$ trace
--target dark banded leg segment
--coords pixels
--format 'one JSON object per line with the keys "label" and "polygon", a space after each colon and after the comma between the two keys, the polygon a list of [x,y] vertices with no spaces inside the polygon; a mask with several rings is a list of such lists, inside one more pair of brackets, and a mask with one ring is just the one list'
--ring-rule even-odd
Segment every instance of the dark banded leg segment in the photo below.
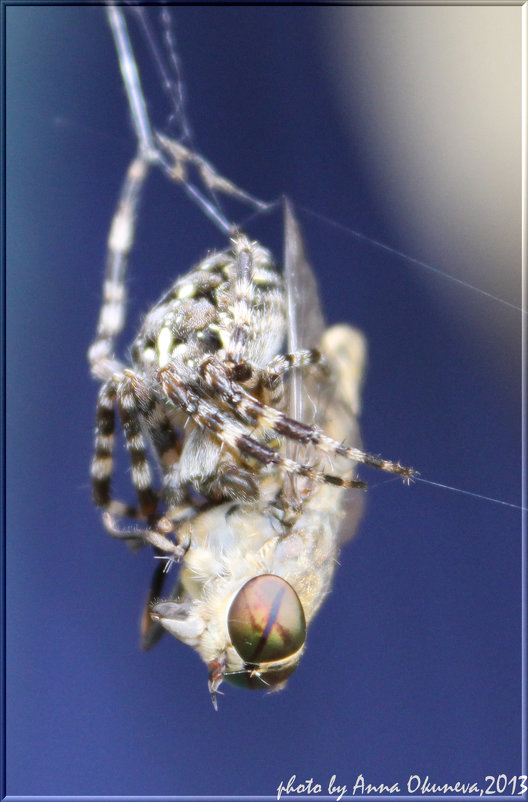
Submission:
{"label": "dark banded leg segment", "polygon": [[115,380],[109,380],[103,384],[99,392],[96,410],[95,437],[95,448],[91,466],[92,493],[94,504],[106,511],[103,520],[106,528],[115,536],[117,527],[108,523],[117,517],[123,517],[135,519],[143,517],[141,513],[137,508],[112,498],[111,483],[113,472],[113,455],[115,439],[115,407],[117,391],[117,386]]}
{"label": "dark banded leg segment", "polygon": [[92,493],[94,504],[99,507],[107,509],[111,501],[111,481],[113,470],[113,455],[115,435],[115,409],[116,387],[114,381],[107,381],[102,386],[99,392],[96,409],[95,434],[95,448],[91,466]]}
{"label": "dark banded leg segment", "polygon": [[324,453],[343,457],[355,463],[365,464],[370,467],[383,470],[400,476],[409,482],[415,474],[414,470],[374,455],[368,454],[356,448],[348,447],[330,437],[317,427],[306,424],[289,417],[280,410],[264,404],[245,390],[242,386],[232,381],[221,362],[208,357],[201,366],[201,375],[210,386],[235,413],[245,422],[250,422],[272,430],[278,434],[302,444],[311,444]]}
{"label": "dark banded leg segment", "polygon": [[305,466],[283,456],[250,435],[244,426],[233,419],[209,402],[203,399],[192,389],[181,380],[171,364],[159,370],[158,379],[168,398],[177,406],[185,410],[199,426],[213,432],[228,449],[235,453],[254,459],[264,465],[275,465],[282,471],[288,474],[304,476],[317,482],[326,482],[337,486],[363,488],[367,487],[364,482],[346,479],[322,472],[310,466]]}
{"label": "dark banded leg segment", "polygon": [[144,381],[131,371],[125,371],[123,379],[118,385],[116,395],[119,413],[124,432],[126,447],[130,457],[132,482],[136,491],[141,517],[147,520],[146,529],[120,529],[111,515],[105,516],[105,527],[115,537],[137,543],[149,543],[162,553],[166,553],[172,559],[179,561],[185,552],[185,548],[168,537],[174,532],[175,526],[166,516],[156,514],[159,495],[154,491],[146,446],[141,426],[142,420],[152,421],[157,402],[149,394]]}
{"label": "dark banded leg segment", "polygon": [[262,381],[262,385],[269,393],[269,404],[273,407],[277,407],[281,404],[284,394],[284,388],[283,379],[286,374],[297,369],[304,369],[315,365],[319,366],[321,370],[327,372],[328,368],[325,359],[318,349],[306,349],[294,353],[277,355],[269,364],[265,369]]}
{"label": "dark banded leg segment", "polygon": [[141,409],[141,403],[145,397],[140,394],[143,384],[132,372],[127,371],[117,390],[117,403],[122,426],[124,431],[126,447],[131,461],[131,467],[132,483],[136,491],[140,509],[143,516],[147,519],[155,515],[157,506],[158,498],[152,487],[152,478],[144,439],[141,427],[142,414],[146,411]]}

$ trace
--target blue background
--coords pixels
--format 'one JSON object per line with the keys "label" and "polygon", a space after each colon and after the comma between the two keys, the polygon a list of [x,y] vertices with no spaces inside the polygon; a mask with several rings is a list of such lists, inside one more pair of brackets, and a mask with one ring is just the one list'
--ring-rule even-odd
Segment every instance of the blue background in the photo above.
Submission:
{"label": "blue background", "polygon": [[[359,772],[371,783],[404,784],[412,773],[442,784],[521,772],[521,512],[419,483],[410,488],[366,475],[372,486],[359,534],[342,552],[334,589],[310,631],[306,656],[284,692],[270,696],[226,687],[216,714],[208,698],[205,668],[194,653],[168,636],[148,654],[139,650],[137,625],[152,566],[148,551],[135,555],[107,536],[91,503],[88,477],[96,387],[90,379],[85,355],[95,328],[100,299],[106,237],[122,178],[135,146],[111,38],[101,7],[8,7],[7,12],[7,632],[7,791],[11,794],[272,795],[292,775],[326,785],[333,774],[351,789]],[[423,477],[520,504],[520,313],[476,293],[426,273],[404,260],[311,215],[299,213],[329,322],[352,322],[367,334],[370,358],[364,395],[363,436],[367,449],[417,467]],[[190,113],[200,150],[223,174],[259,197],[272,200],[285,192],[302,206],[426,261],[434,261],[427,243],[398,210],[385,205],[382,152],[375,179],[368,168],[369,142],[360,117],[352,133],[344,128],[332,87],[333,51],[324,49],[327,8],[175,8],[174,13]],[[161,175],[152,173],[142,205],[137,243],[130,268],[131,321],[122,348],[131,340],[139,318],[172,280],[213,247],[223,247],[222,235]],[[143,42],[134,36],[154,123],[164,125],[168,110]],[[439,230],[442,270],[465,273],[456,248]],[[278,213],[274,221],[258,220],[250,232],[280,248]],[[482,287],[520,304],[520,280],[512,292],[492,279]],[[364,92],[360,72],[349,91]],[[355,9],[358,40],[364,9]],[[471,321],[490,321],[476,334]]]}

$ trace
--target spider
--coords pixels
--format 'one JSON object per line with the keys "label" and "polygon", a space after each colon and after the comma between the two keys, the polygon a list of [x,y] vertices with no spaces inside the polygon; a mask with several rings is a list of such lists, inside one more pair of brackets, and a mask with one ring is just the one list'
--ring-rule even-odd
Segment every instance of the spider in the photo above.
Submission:
{"label": "spider", "polygon": [[[313,277],[305,259],[299,227],[290,205],[285,205],[285,269],[280,273],[269,251],[233,226],[227,249],[211,253],[175,282],[147,314],[131,347],[130,367],[115,358],[116,339],[124,324],[126,299],[125,271],[134,236],[137,205],[149,164],[141,154],[129,166],[110,231],[103,302],[96,337],[88,353],[93,376],[101,382],[96,411],[95,450],[91,469],[94,503],[103,510],[103,521],[110,534],[138,546],[150,543],[157,555],[182,564],[179,579],[167,601],[159,601],[165,566],[161,562],[155,571],[142,625],[144,647],[150,647],[164,628],[197,649],[209,667],[209,688],[215,705],[218,687],[224,678],[251,687],[282,687],[304,650],[306,627],[330,587],[337,550],[345,488],[364,489],[366,485],[351,474],[357,462],[410,479],[415,471],[357,448],[358,389],[364,352],[362,335],[345,325],[324,331]],[[113,498],[111,488],[116,410],[123,430],[137,502],[134,507]],[[174,160],[173,179],[186,181],[181,161],[192,157],[180,144],[163,139],[162,144]],[[120,518],[138,519],[143,526],[122,527]],[[153,466],[157,466],[162,481],[155,487]],[[333,461],[335,470],[326,470],[323,461]]]}

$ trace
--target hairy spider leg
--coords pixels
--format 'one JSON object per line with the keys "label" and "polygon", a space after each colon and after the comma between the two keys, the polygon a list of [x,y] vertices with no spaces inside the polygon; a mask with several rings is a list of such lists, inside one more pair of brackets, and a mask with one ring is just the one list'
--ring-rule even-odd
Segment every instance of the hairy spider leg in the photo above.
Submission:
{"label": "hairy spider leg", "polygon": [[145,410],[142,408],[137,389],[141,389],[142,381],[130,371],[126,371],[117,389],[117,404],[125,438],[126,447],[130,457],[132,482],[136,492],[142,516],[147,519],[152,518],[156,513],[158,501],[158,494],[152,489],[152,474],[150,469],[146,447],[141,425]]}
{"label": "hairy spider leg", "polygon": [[[147,543],[162,551],[173,555],[175,559],[180,559],[185,549],[167,537],[174,529],[174,524],[165,517],[156,515],[158,495],[152,488],[151,473],[141,426],[141,407],[137,395],[137,388],[142,382],[130,371],[119,380],[113,379],[105,382],[100,390],[97,403],[95,449],[91,469],[94,503],[104,510],[103,521],[106,529],[112,536],[139,545]],[[116,403],[118,408],[125,436],[126,447],[130,455],[132,467],[132,480],[138,498],[139,508],[127,505],[112,498],[111,481],[113,470],[113,456]],[[115,520],[116,516],[147,519],[147,527],[143,529],[138,528],[124,529],[118,527]]]}
{"label": "hairy spider leg", "polygon": [[115,409],[118,387],[118,383],[112,379],[105,382],[100,389],[96,407],[95,436],[95,446],[91,466],[92,493],[94,504],[106,511],[109,515],[132,518],[142,517],[142,513],[137,508],[117,500],[112,497],[111,483],[114,463],[113,457],[115,441]]}
{"label": "hairy spider leg", "polygon": [[326,453],[344,457],[352,461],[402,476],[406,480],[410,480],[415,474],[414,470],[401,465],[344,445],[325,434],[319,427],[311,426],[291,418],[280,410],[264,404],[260,400],[249,393],[239,384],[233,381],[221,361],[208,356],[202,363],[201,373],[204,380],[241,419],[270,429],[277,434],[305,444],[309,443]]}
{"label": "hairy spider leg", "polygon": [[251,325],[251,314],[253,303],[253,259],[251,247],[245,237],[235,237],[233,243],[236,259],[236,274],[234,290],[234,301],[231,309],[232,323],[228,344],[226,348],[228,361],[237,366],[241,363],[245,345],[247,341]]}
{"label": "hairy spider leg", "polygon": [[111,224],[107,248],[107,262],[103,290],[103,301],[94,341],[89,350],[88,355],[93,377],[105,380],[122,371],[123,366],[114,356],[116,338],[124,326],[126,309],[126,291],[125,278],[129,254],[133,244],[138,204],[142,188],[148,172],[148,163],[138,155],[130,164],[122,187],[117,209]]}
{"label": "hairy spider leg", "polygon": [[101,387],[98,394],[96,409],[95,432],[95,446],[91,466],[92,492],[94,504],[105,509],[109,509],[111,502],[111,481],[113,470],[113,453],[115,437],[115,410],[116,386],[114,380],[108,380]]}
{"label": "hairy spider leg", "polygon": [[197,384],[190,386],[180,377],[174,364],[169,364],[159,370],[158,379],[169,400],[178,407],[182,408],[202,427],[214,433],[234,453],[253,458],[264,465],[275,465],[283,472],[307,477],[315,481],[345,487],[366,488],[365,482],[344,479],[298,463],[281,455],[249,434],[244,426],[234,420],[215,406],[201,397],[202,390]]}

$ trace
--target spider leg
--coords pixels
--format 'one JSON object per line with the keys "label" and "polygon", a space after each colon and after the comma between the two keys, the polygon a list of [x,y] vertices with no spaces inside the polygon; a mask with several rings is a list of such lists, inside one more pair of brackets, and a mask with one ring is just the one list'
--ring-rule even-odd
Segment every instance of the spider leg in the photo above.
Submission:
{"label": "spider leg", "polygon": [[144,528],[126,527],[120,527],[111,513],[105,512],[103,516],[103,524],[110,535],[116,539],[127,541],[134,551],[149,543],[157,552],[167,554],[169,559],[179,563],[185,553],[189,544],[182,544],[167,537],[174,532],[175,527],[172,521],[165,517],[159,517]]}
{"label": "spider leg", "polygon": [[[115,538],[127,541],[130,545],[138,547],[148,543],[161,552],[165,552],[179,560],[183,555],[185,549],[168,537],[175,529],[178,523],[156,514],[158,495],[153,489],[145,442],[141,427],[141,421],[146,419],[150,433],[156,432],[157,449],[160,460],[167,462],[178,454],[181,446],[162,406],[151,397],[144,382],[131,371],[125,371],[120,378],[106,381],[100,390],[97,404],[95,450],[91,469],[94,503],[104,509],[103,522],[108,532]],[[118,407],[132,466],[132,481],[137,493],[139,508],[127,505],[112,498],[111,492],[116,402]],[[124,517],[147,520],[147,527],[121,527],[117,522],[117,517]]]}
{"label": "spider leg", "polygon": [[177,406],[183,409],[195,420],[198,425],[212,432],[233,452],[251,458],[264,465],[275,465],[285,473],[304,476],[318,482],[325,482],[339,486],[365,488],[365,482],[346,479],[320,471],[310,466],[305,466],[283,456],[250,435],[245,427],[233,419],[210,402],[200,397],[200,388],[189,386],[179,375],[174,365],[170,363],[161,369],[158,374],[158,380],[169,400]]}
{"label": "spider leg", "polygon": [[118,409],[125,437],[125,441],[131,462],[132,483],[136,491],[140,509],[143,516],[147,519],[155,515],[158,501],[158,496],[152,486],[152,478],[141,423],[145,416],[145,398],[150,407],[147,394],[142,394],[144,386],[137,376],[130,371],[125,371],[123,378],[118,385],[116,394]]}
{"label": "spider leg", "polygon": [[234,287],[234,297],[231,310],[232,318],[230,329],[229,341],[226,348],[228,361],[236,365],[240,364],[251,325],[251,316],[254,286],[252,281],[253,267],[253,257],[251,245],[245,237],[241,236],[234,239],[233,243],[236,260],[236,277]]}
{"label": "spider leg", "polygon": [[142,187],[148,172],[148,165],[145,159],[139,156],[130,163],[122,188],[116,213],[111,224],[107,249],[108,254],[103,293],[103,302],[97,327],[95,339],[88,352],[93,377],[105,380],[122,369],[122,365],[114,356],[116,338],[123,328],[125,318],[126,300],[125,276],[129,254],[133,244],[135,229],[137,208]]}
{"label": "spider leg", "polygon": [[94,504],[99,507],[114,513],[135,517],[137,511],[133,508],[112,499],[111,490],[111,482],[113,471],[113,455],[115,436],[115,415],[116,383],[112,380],[108,380],[102,386],[99,391],[96,409],[95,434],[95,447],[91,467],[92,492]]}
{"label": "spider leg", "polygon": [[142,530],[123,530],[118,528],[115,522],[116,517],[124,517],[136,519],[146,517],[143,511],[113,498],[111,491],[111,482],[113,471],[113,455],[115,436],[115,406],[117,394],[117,382],[112,379],[104,383],[99,392],[96,410],[95,437],[95,448],[91,466],[92,492],[95,505],[103,509],[105,513],[103,520],[106,528],[113,536],[132,541],[138,537],[132,533]]}
{"label": "spider leg", "polygon": [[171,466],[178,462],[181,455],[183,444],[181,433],[172,424],[163,405],[158,400],[151,406],[151,410],[148,415],[147,422],[148,430],[160,464],[164,470],[170,469]]}
{"label": "spider leg", "polygon": [[313,366],[318,366],[322,372],[328,372],[328,366],[325,358],[317,348],[300,350],[294,353],[284,354],[279,354],[275,357],[272,360],[263,371],[262,382],[263,387],[268,391],[269,398],[268,403],[271,406],[276,407],[282,402],[284,394],[284,386],[282,380],[285,374],[293,370],[302,369]]}
{"label": "spider leg", "polygon": [[[152,485],[152,477],[142,427],[142,421],[152,433],[153,424],[162,420],[169,426],[168,420],[143,380],[132,371],[126,369],[116,391],[116,396],[119,413],[125,436],[125,442],[131,461],[132,483],[136,491],[141,517],[148,521],[145,529],[119,529],[112,515],[106,515],[105,525],[110,534],[121,539],[149,543],[161,552],[166,552],[179,562],[187,549],[168,537],[175,532],[178,523],[163,515],[156,514],[159,497]],[[176,448],[175,439],[159,436],[157,445],[166,445],[165,456]]]}
{"label": "spider leg", "polygon": [[206,382],[222,399],[231,408],[245,421],[250,421],[270,429],[280,435],[304,444],[311,444],[325,453],[344,457],[356,463],[360,463],[395,474],[400,475],[406,480],[410,480],[415,474],[414,470],[374,455],[368,454],[359,449],[345,446],[327,435],[319,427],[306,424],[289,417],[282,411],[265,404],[249,393],[239,384],[231,380],[225,367],[218,359],[207,357],[200,367],[201,375]]}
{"label": "spider leg", "polygon": [[216,475],[207,488],[207,494],[215,501],[219,502],[229,499],[245,502],[249,502],[259,497],[259,487],[253,475],[253,472],[242,467],[233,461],[231,453],[228,458],[223,458],[219,461]]}
{"label": "spider leg", "polygon": [[[180,142],[156,132],[156,141],[162,152],[161,162],[164,170],[170,179],[181,184],[186,193],[219,228],[228,234],[235,231],[236,226],[228,221],[221,212],[216,193],[220,192],[226,195],[231,196],[259,210],[268,209],[272,204],[261,201],[238,187],[226,178],[217,173],[211,164],[199,154],[185,146]],[[189,164],[197,170],[202,184],[210,195],[211,201],[190,181],[188,168]],[[167,161],[165,154],[168,154],[169,161]]]}
{"label": "spider leg", "polygon": [[328,367],[325,358],[318,349],[313,348],[311,349],[304,349],[293,353],[283,354],[279,354],[271,360],[264,370],[263,380],[267,386],[272,387],[277,380],[291,370],[317,365],[324,371],[328,371]]}

